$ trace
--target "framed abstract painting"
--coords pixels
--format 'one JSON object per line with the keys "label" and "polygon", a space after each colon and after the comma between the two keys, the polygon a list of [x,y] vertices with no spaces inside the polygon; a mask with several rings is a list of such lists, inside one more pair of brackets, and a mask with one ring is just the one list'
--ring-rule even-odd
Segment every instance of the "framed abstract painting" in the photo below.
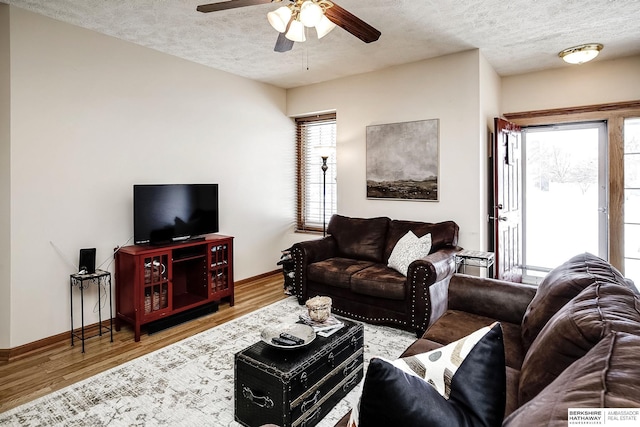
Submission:
{"label": "framed abstract painting", "polygon": [[366,126],[366,166],[367,198],[376,199],[414,200],[423,201],[439,201],[438,185],[439,181],[439,119],[417,121]]}

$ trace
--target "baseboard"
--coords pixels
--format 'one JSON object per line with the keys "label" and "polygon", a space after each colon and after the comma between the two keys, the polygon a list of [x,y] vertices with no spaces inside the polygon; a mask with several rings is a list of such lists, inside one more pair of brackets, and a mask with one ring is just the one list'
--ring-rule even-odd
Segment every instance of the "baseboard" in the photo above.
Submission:
{"label": "baseboard", "polygon": [[[5,364],[15,360],[27,354],[35,352],[41,351],[50,346],[57,345],[65,341],[70,341],[70,331],[62,333],[16,347],[8,349],[0,349],[0,364]],[[278,269],[273,271],[265,273],[235,282],[235,285],[240,285],[269,277],[275,274],[280,274],[282,270]],[[86,329],[95,328],[97,329],[99,323],[96,323],[91,325],[85,326]],[[109,319],[102,322],[104,326],[109,326]]]}
{"label": "baseboard", "polygon": [[[7,363],[20,358],[25,355],[43,350],[51,346],[58,345],[62,342],[66,341],[70,343],[70,331],[62,333],[16,347],[9,349],[0,349],[0,363]],[[91,330],[95,328],[97,331],[98,323],[96,322],[95,324],[85,325],[85,330]],[[102,321],[103,326],[109,327],[109,319]]]}
{"label": "baseboard", "polygon": [[234,285],[240,285],[269,277],[278,274],[282,274],[282,269],[278,269],[272,271],[255,276],[234,282]]}

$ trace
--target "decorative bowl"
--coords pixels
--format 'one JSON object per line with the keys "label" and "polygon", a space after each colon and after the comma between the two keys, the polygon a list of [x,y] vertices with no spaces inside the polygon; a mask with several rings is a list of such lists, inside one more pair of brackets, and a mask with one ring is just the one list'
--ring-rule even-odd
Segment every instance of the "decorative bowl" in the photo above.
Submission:
{"label": "decorative bowl", "polygon": [[331,314],[332,298],[325,296],[317,296],[310,299],[306,301],[306,306],[308,310],[309,317],[313,320],[317,322],[323,322],[327,320]]}
{"label": "decorative bowl", "polygon": [[[270,346],[281,349],[295,349],[307,346],[309,344],[316,338],[316,334],[311,326],[295,323],[293,324],[283,324],[271,326],[264,328],[261,333],[261,339]],[[281,345],[272,341],[274,338],[278,338],[283,333],[289,334],[303,340],[303,343],[294,345]]]}

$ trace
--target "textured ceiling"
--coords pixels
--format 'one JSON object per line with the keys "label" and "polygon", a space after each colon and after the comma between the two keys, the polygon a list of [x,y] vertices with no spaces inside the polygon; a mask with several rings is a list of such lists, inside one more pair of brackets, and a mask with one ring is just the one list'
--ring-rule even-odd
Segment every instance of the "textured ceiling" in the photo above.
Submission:
{"label": "textured ceiling", "polygon": [[267,22],[266,13],[280,6],[272,3],[204,14],[196,11],[196,5],[217,2],[212,0],[1,0],[8,3],[65,22],[99,32],[218,69],[249,78],[287,88],[319,82],[475,48],[479,48],[489,62],[501,76],[565,66],[557,55],[560,50],[584,43],[603,43],[605,48],[596,60],[600,60],[640,54],[640,0],[480,0],[338,0],[338,4],[381,31],[383,36],[376,42],[367,45],[338,27],[322,40],[315,39],[315,31],[311,30],[306,43],[296,43],[292,51],[278,54],[272,50],[278,35]]}

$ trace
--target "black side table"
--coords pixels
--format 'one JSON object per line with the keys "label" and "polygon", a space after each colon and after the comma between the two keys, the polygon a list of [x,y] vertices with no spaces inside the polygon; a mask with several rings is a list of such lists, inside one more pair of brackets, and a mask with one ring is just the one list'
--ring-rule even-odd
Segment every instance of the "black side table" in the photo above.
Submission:
{"label": "black side table", "polygon": [[[71,345],[74,346],[74,336],[82,341],[82,353],[84,353],[84,341],[95,336],[102,336],[103,329],[110,331],[110,341],[113,342],[113,327],[112,304],[111,275],[108,271],[97,270],[93,274],[82,274],[76,273],[70,275],[70,289],[71,311]],[[84,316],[84,289],[93,284],[98,284],[98,312],[99,316],[98,333],[89,337],[85,337]],[[79,287],[81,296],[81,334],[77,335],[74,331],[73,310],[73,287]],[[108,286],[109,302],[109,328],[102,325],[101,309],[102,307],[100,285]]]}

